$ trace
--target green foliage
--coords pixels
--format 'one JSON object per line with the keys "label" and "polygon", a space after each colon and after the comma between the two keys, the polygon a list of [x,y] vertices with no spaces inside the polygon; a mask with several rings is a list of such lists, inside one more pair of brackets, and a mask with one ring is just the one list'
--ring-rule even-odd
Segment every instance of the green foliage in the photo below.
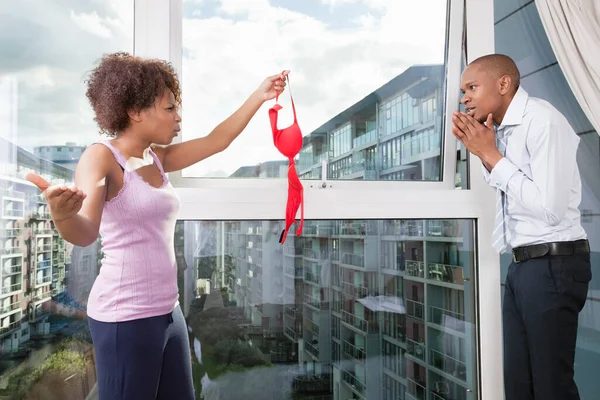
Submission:
{"label": "green foliage", "polygon": [[57,351],[49,355],[42,364],[34,368],[24,368],[15,373],[10,377],[6,391],[11,394],[11,399],[18,400],[24,400],[34,385],[47,374],[52,373],[56,373],[62,376],[67,377],[74,374],[86,372],[87,361],[85,353],[90,348],[90,344],[73,339],[68,339],[61,343]]}

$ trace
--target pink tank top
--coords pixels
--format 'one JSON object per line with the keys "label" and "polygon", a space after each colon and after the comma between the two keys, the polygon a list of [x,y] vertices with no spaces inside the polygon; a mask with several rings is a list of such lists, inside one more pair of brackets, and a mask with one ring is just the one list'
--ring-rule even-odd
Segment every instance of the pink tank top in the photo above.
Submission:
{"label": "pink tank top", "polygon": [[157,156],[151,151],[150,152],[163,178],[163,185],[159,188],[154,188],[128,167],[124,156],[108,140],[99,142],[110,149],[118,163],[124,170],[123,187],[115,198],[105,202],[100,227],[103,256],[102,264],[89,296],[87,310],[89,317],[102,322],[116,322],[151,317],[171,313],[178,302],[177,269],[174,247],[174,232],[179,205],[179,199],[168,179]]}

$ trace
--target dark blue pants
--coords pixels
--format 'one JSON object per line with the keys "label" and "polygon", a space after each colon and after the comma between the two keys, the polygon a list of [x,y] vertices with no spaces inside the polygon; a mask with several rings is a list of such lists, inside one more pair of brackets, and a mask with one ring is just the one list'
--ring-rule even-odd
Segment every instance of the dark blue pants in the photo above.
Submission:
{"label": "dark blue pants", "polygon": [[578,388],[574,381],[574,360],[577,336],[578,316],[586,301],[589,283],[591,277],[590,254],[576,254],[568,256],[548,256],[510,264],[507,277],[503,305],[504,355],[504,371],[506,400],[579,400]]}
{"label": "dark blue pants", "polygon": [[188,334],[184,317],[181,309],[178,305],[173,312],[166,315],[123,322],[112,323],[100,322],[88,317],[95,353],[99,395],[99,400],[145,400],[166,399],[191,400],[195,399],[192,379],[191,362]]}

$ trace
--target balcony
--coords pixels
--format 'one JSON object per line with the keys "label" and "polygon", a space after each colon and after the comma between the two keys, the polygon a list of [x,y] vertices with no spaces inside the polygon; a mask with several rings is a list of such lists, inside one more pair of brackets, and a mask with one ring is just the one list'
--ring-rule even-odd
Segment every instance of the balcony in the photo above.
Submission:
{"label": "balcony", "polygon": [[24,214],[22,209],[5,209],[4,212],[4,216],[8,218],[23,218]]}
{"label": "balcony", "polygon": [[350,265],[358,267],[364,268],[365,264],[364,259],[364,255],[355,254],[347,253],[343,253],[342,255],[341,262],[344,264]]}
{"label": "balcony", "polygon": [[36,286],[39,286],[51,283],[52,279],[52,276],[50,275],[46,275],[48,276],[45,276],[40,279],[36,279],[35,282]]}
{"label": "balcony", "polygon": [[424,275],[425,265],[423,261],[407,260],[405,262],[405,267],[406,275],[414,277],[423,278],[424,278]]}
{"label": "balcony", "polygon": [[305,350],[318,359],[319,357],[319,351],[317,347],[311,344],[306,341],[304,344],[305,346]]}
{"label": "balcony", "polygon": [[6,189],[1,189],[0,192],[0,196],[1,194],[3,198],[4,197],[15,199],[25,199],[25,193],[17,191]]}
{"label": "balcony", "polygon": [[18,254],[22,253],[22,249],[21,251],[20,247],[10,246],[12,247],[7,247],[1,250],[0,249],[0,253],[5,254]]}
{"label": "balcony", "polygon": [[38,253],[43,252],[50,252],[52,249],[52,245],[50,244],[44,244],[36,246],[36,249]]}
{"label": "balcony", "polygon": [[305,316],[306,323],[305,325],[306,329],[314,334],[314,335],[318,336],[320,332],[320,328],[318,324],[313,321],[312,319],[307,316]]}
{"label": "balcony", "polygon": [[326,303],[322,302],[317,298],[313,297],[307,293],[305,293],[305,304],[309,305],[317,309],[327,309],[327,307]]}
{"label": "balcony", "polygon": [[49,291],[40,294],[33,297],[33,301],[36,302],[43,301],[51,298],[52,297],[52,293]]}
{"label": "balcony", "polygon": [[420,400],[425,400],[426,398],[426,389],[424,385],[417,382],[410,378],[407,379],[408,386],[406,394],[407,394],[407,398],[410,398]]}
{"label": "balcony", "polygon": [[15,330],[19,327],[20,327],[20,321],[14,321],[16,322],[12,322],[8,325],[0,328],[0,336],[3,336]]}
{"label": "balcony", "polygon": [[303,256],[309,258],[320,260],[321,259],[327,259],[329,255],[328,251],[324,250],[318,251],[314,249],[310,248],[304,248],[303,251]]}
{"label": "balcony", "polygon": [[365,333],[374,333],[378,331],[378,326],[376,321],[368,321],[362,318],[355,316],[348,311],[342,310],[342,321],[347,324]]}
{"label": "balcony", "polygon": [[47,259],[48,260],[37,261],[35,261],[34,260],[33,265],[35,265],[38,270],[41,269],[50,268],[51,266],[51,260]]}
{"label": "balcony", "polygon": [[320,284],[320,279],[319,275],[316,274],[311,272],[305,272],[304,277],[305,281],[311,283],[318,285]]}
{"label": "balcony", "polygon": [[12,238],[20,236],[22,233],[22,229],[18,228],[4,228],[0,229],[0,236],[2,236],[6,238]]}
{"label": "balcony", "polygon": [[463,267],[444,264],[438,263],[429,263],[428,266],[428,279],[431,280],[438,281],[455,284],[462,285],[464,284],[464,271]]}
{"label": "balcony", "polygon": [[412,317],[420,320],[424,320],[424,304],[418,301],[413,300],[409,299],[406,299],[406,314]]}
{"label": "balcony", "polygon": [[420,343],[412,339],[408,338],[406,339],[407,345],[407,353],[420,360],[425,361],[426,356],[425,351],[425,347],[423,343],[422,342]]}
{"label": "balcony", "polygon": [[433,306],[430,306],[429,322],[447,328],[460,332],[465,333],[465,315],[461,313],[456,312]]}
{"label": "balcony", "polygon": [[459,379],[466,383],[466,373],[467,367],[465,363],[448,355],[442,353],[434,349],[430,349],[430,364],[436,368],[450,375],[454,376]]}
{"label": "balcony", "polygon": [[40,228],[39,229],[35,229],[34,232],[35,235],[51,235],[54,233],[54,229]]}
{"label": "balcony", "polygon": [[358,285],[353,283],[342,281],[343,292],[346,294],[355,298],[363,298],[368,296],[368,292],[369,292],[368,288],[361,285]]}
{"label": "balcony", "polygon": [[353,345],[347,341],[343,341],[343,351],[347,356],[356,360],[358,360],[364,363],[364,361],[366,358],[366,354],[365,350],[357,347]]}
{"label": "balcony", "polygon": [[12,292],[19,291],[22,289],[22,283],[17,283],[7,286],[3,286],[1,291],[2,295],[5,295]]}
{"label": "balcony", "polygon": [[294,342],[298,340],[298,333],[293,329],[289,327],[285,327],[284,332],[284,334]]}
{"label": "balcony", "polygon": [[349,372],[346,370],[342,370],[342,381],[348,385],[352,389],[360,394],[364,396],[366,391],[366,387],[364,383],[355,376],[354,373]]}
{"label": "balcony", "polygon": [[366,144],[377,140],[377,130],[375,129],[370,131],[369,131],[362,135],[357,137],[353,138],[352,143],[353,141],[353,148],[355,148]]}
{"label": "balcony", "polygon": [[20,303],[18,302],[16,302],[6,306],[0,308],[0,314],[5,314],[10,313],[10,312],[15,310],[20,309]]}

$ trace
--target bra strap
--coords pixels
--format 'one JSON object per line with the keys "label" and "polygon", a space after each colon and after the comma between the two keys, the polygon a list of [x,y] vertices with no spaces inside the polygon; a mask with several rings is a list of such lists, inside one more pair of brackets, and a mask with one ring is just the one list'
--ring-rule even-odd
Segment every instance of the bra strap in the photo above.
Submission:
{"label": "bra strap", "polygon": [[[297,120],[296,111],[294,102],[292,94],[290,81],[289,76],[288,74],[287,76],[287,85],[289,90],[292,107],[293,111],[294,121],[296,124]],[[276,102],[278,105],[278,100],[280,92],[277,92],[276,98]],[[282,73],[286,71],[284,69],[284,71]]]}

